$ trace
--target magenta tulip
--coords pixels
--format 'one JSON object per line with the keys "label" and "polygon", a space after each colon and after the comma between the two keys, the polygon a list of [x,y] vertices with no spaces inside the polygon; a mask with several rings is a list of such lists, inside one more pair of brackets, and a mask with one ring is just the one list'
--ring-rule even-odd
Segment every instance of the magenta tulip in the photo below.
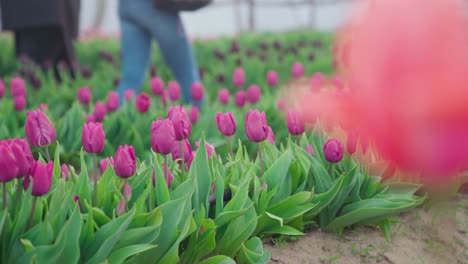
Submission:
{"label": "magenta tulip", "polygon": [[108,112],[112,112],[117,110],[119,106],[119,95],[116,91],[113,91],[109,92],[106,103],[106,108]]}
{"label": "magenta tulip", "polygon": [[162,95],[162,94],[164,90],[164,82],[161,78],[157,77],[153,77],[151,80],[150,85],[151,90],[154,95],[158,96]]}
{"label": "magenta tulip", "polygon": [[135,106],[138,112],[142,113],[146,113],[149,109],[151,105],[151,99],[149,95],[145,93],[140,93],[136,98],[135,102]]}
{"label": "magenta tulip", "polygon": [[1,78],[0,80],[0,98],[4,98],[3,97],[5,93],[5,85],[3,80]]}
{"label": "magenta tulip", "polygon": [[246,103],[247,97],[247,95],[245,91],[241,90],[239,91],[237,91],[235,95],[235,104],[240,108],[244,107]]}
{"label": "magenta tulip", "polygon": [[271,127],[269,125],[268,128],[268,134],[267,139],[271,144],[275,144],[275,136],[273,131]]}
{"label": "magenta tulip", "polygon": [[0,182],[5,183],[10,181],[17,177],[19,170],[18,164],[16,160],[15,156],[11,148],[7,142],[2,140],[0,143]]}
{"label": "magenta tulip", "polygon": [[100,161],[100,167],[102,172],[104,173],[107,169],[109,165],[114,166],[114,161],[113,157],[107,157],[109,158],[105,158]]}
{"label": "magenta tulip", "polygon": [[84,105],[88,105],[91,101],[92,97],[92,95],[91,91],[89,87],[83,87],[79,89],[78,88],[77,95],[78,99],[80,103]]}
{"label": "magenta tulip", "polygon": [[247,91],[247,98],[250,103],[255,104],[260,100],[261,93],[261,89],[256,85],[250,85]]}
{"label": "magenta tulip", "polygon": [[259,112],[259,111],[255,109],[256,110],[249,110],[246,115],[245,122],[245,129],[247,136],[248,137],[250,141],[257,143],[261,142],[267,139],[269,131],[266,119],[266,116],[264,112]]}
{"label": "magenta tulip", "polygon": [[95,122],[96,120],[94,116],[94,115],[91,114],[86,116],[86,121],[84,122],[88,123],[91,122]]}
{"label": "magenta tulip", "polygon": [[17,97],[21,96],[22,97],[26,97],[26,86],[24,80],[19,77],[15,77],[10,80],[10,86],[11,94],[13,97]]}
{"label": "magenta tulip", "polygon": [[192,151],[189,158],[188,162],[186,164],[188,169],[190,169],[196,153],[195,151]]}
{"label": "magenta tulip", "polygon": [[[186,163],[188,163],[189,160],[192,152],[192,148],[189,141],[186,139],[182,141],[182,143],[181,145],[180,142],[175,141],[172,146],[171,152],[172,156],[172,158],[174,161],[184,159],[182,160]],[[181,146],[182,144],[182,149],[181,151]]]}
{"label": "magenta tulip", "polygon": [[232,112],[223,113],[219,112],[216,115],[216,121],[218,128],[218,129],[222,135],[229,137],[235,134],[236,130],[236,122],[232,113]]}
{"label": "magenta tulip", "polygon": [[228,89],[222,89],[218,91],[218,98],[219,102],[223,105],[227,105],[229,102],[229,100],[230,94]]}
{"label": "magenta tulip", "polygon": [[95,119],[95,121],[100,122],[101,122],[104,120],[105,116],[107,113],[107,108],[105,104],[99,101],[95,104],[93,115]]}
{"label": "magenta tulip", "polygon": [[173,176],[170,170],[165,162],[163,162],[162,165],[164,173],[165,174],[167,175],[167,180],[166,178],[167,184],[167,186],[170,188],[172,186]]}
{"label": "magenta tulip", "polygon": [[53,168],[53,162],[49,162],[48,164],[44,164],[38,161],[34,161],[31,172],[30,176],[25,178],[23,185],[24,189],[26,190],[29,188],[30,180],[33,179],[32,191],[32,195],[37,197],[42,196],[48,193],[51,187],[52,182]]}
{"label": "magenta tulip", "polygon": [[175,132],[172,121],[169,119],[162,119],[160,118],[156,121],[152,121],[151,132],[151,145],[154,152],[164,155],[171,153],[172,147],[176,140],[175,136]]}
{"label": "magenta tulip", "polygon": [[86,152],[96,154],[102,152],[104,148],[105,138],[105,134],[101,123],[97,123],[89,122],[91,123],[86,123],[83,125],[82,132],[82,143],[83,147]]}
{"label": "magenta tulip", "polygon": [[297,111],[293,110],[289,110],[287,114],[287,126],[289,133],[295,136],[297,136],[303,134],[305,130],[305,122],[301,119],[300,115]]}
{"label": "magenta tulip", "polygon": [[123,197],[124,197],[126,201],[130,201],[130,200],[132,196],[132,190],[130,185],[127,180],[126,182],[125,180],[123,192]]}
{"label": "magenta tulip", "polygon": [[134,94],[134,90],[130,89],[127,89],[126,91],[125,89],[124,96],[125,101],[129,101],[133,98]]}
{"label": "magenta tulip", "polygon": [[311,144],[307,144],[306,148],[306,152],[309,153],[312,157],[314,154],[315,153],[313,148]]}
{"label": "magenta tulip", "polygon": [[344,146],[342,142],[337,139],[329,139],[325,144],[323,148],[324,154],[327,161],[332,163],[336,163],[342,160],[344,152]]}
{"label": "magenta tulip", "polygon": [[303,76],[304,72],[304,67],[300,62],[296,62],[292,65],[291,72],[293,77],[296,78],[301,78]]}
{"label": "magenta tulip", "polygon": [[66,164],[62,164],[61,167],[61,177],[65,178],[67,180],[69,179],[70,173],[68,166]]}
{"label": "magenta tulip", "polygon": [[56,140],[56,132],[54,126],[49,119],[45,113],[38,109],[27,113],[25,128],[25,132],[27,136],[28,140],[31,145],[35,147],[39,147],[51,144]]}
{"label": "magenta tulip", "polygon": [[286,104],[284,100],[283,99],[279,99],[277,103],[277,108],[282,111],[284,111],[286,108]]}
{"label": "magenta tulip", "polygon": [[120,146],[115,154],[114,161],[114,168],[116,175],[122,178],[128,178],[134,175],[136,170],[136,158],[133,146],[123,145],[125,146]]}
{"label": "magenta tulip", "polygon": [[244,68],[238,67],[234,70],[232,80],[233,80],[233,84],[238,87],[242,87],[245,83],[245,73],[243,69]]}
{"label": "magenta tulip", "polygon": [[181,92],[180,85],[175,81],[169,81],[168,86],[168,96],[171,101],[174,102],[179,100]]}
{"label": "magenta tulip", "polygon": [[200,82],[196,82],[192,84],[191,89],[191,96],[192,100],[196,102],[200,102],[203,98],[204,94],[204,89],[203,84],[200,83]]}
{"label": "magenta tulip", "polygon": [[14,107],[15,111],[19,112],[23,111],[26,107],[26,98],[22,96],[17,96],[13,98],[14,103]]}
{"label": "magenta tulip", "polygon": [[271,87],[273,87],[277,85],[278,83],[278,73],[275,71],[271,70],[267,72],[267,84]]}
{"label": "magenta tulip", "polygon": [[15,158],[18,169],[18,174],[17,172],[16,178],[24,177],[29,175],[34,159],[27,140],[23,139],[10,139],[6,141],[10,147],[11,150]]}
{"label": "magenta tulip", "polygon": [[194,106],[193,105],[190,109],[189,114],[190,120],[192,123],[193,124],[197,123],[199,118],[200,112],[198,107]]}
{"label": "magenta tulip", "polygon": [[191,133],[192,130],[192,126],[188,115],[183,107],[179,106],[169,107],[168,117],[171,121],[173,124],[175,135],[177,141],[181,141],[189,137]]}
{"label": "magenta tulip", "polygon": [[[215,157],[217,156],[214,146],[213,146],[207,142],[205,142],[206,153],[209,160],[211,158],[214,153]],[[195,144],[196,148],[198,149],[200,145],[200,141],[197,141]]]}

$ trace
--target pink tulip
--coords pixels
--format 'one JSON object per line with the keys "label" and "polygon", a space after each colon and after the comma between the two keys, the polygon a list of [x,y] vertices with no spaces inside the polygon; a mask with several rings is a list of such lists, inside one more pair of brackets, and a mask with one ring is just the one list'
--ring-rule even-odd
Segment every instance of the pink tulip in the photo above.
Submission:
{"label": "pink tulip", "polygon": [[173,125],[170,119],[162,119],[160,118],[156,121],[152,121],[151,132],[151,145],[154,152],[164,155],[171,153],[172,147],[176,141],[175,137],[175,133]]}
{"label": "pink tulip", "polygon": [[347,136],[346,148],[348,153],[351,155],[352,155],[356,152],[357,144],[357,133],[355,132],[349,132]]}
{"label": "pink tulip", "polygon": [[38,108],[42,111],[44,112],[48,109],[48,105],[43,103],[44,104],[39,104]]}
{"label": "pink tulip", "polygon": [[304,66],[299,62],[295,62],[292,66],[291,72],[293,77],[296,78],[301,78],[304,74]]}
{"label": "pink tulip", "polygon": [[168,86],[168,95],[169,99],[173,102],[178,101],[180,98],[181,92],[180,85],[175,81],[169,81]]}
{"label": "pink tulip", "polygon": [[324,77],[322,73],[318,72],[316,73],[314,73],[311,79],[311,85],[312,91],[316,91],[320,90],[323,84]]}
{"label": "pink tulip", "polygon": [[264,112],[259,112],[259,111],[255,109],[256,110],[249,110],[246,115],[245,122],[245,129],[247,136],[248,137],[250,141],[257,143],[261,142],[267,139],[269,131],[266,119],[266,116]]}
{"label": "pink tulip", "polygon": [[10,148],[15,158],[18,169],[18,174],[14,177],[19,178],[24,177],[29,175],[34,159],[27,140],[23,139],[10,139],[6,141]]}
{"label": "pink tulip", "polygon": [[134,90],[130,89],[127,89],[126,91],[125,89],[124,96],[125,101],[129,101],[133,98],[134,94]]}
{"label": "pink tulip", "polygon": [[342,79],[338,76],[334,76],[331,80],[332,85],[336,88],[336,89],[341,90],[345,87],[344,86]]}
{"label": "pink tulip", "polygon": [[126,203],[125,198],[122,197],[116,209],[116,212],[117,216],[121,216],[121,215],[125,214],[126,210]]}
{"label": "pink tulip", "polygon": [[96,122],[101,122],[104,120],[105,116],[107,113],[107,108],[105,104],[99,101],[95,104],[93,115]]}
{"label": "pink tulip", "polygon": [[162,94],[164,90],[164,82],[161,78],[157,77],[153,77],[151,80],[150,86],[151,90],[154,95],[158,96],[162,95]]}
{"label": "pink tulip", "polygon": [[173,161],[183,159],[185,163],[188,163],[189,160],[192,152],[192,148],[189,141],[186,139],[182,141],[182,151],[180,142],[176,141],[173,143],[171,151],[172,157]]}
{"label": "pink tulip", "polygon": [[283,99],[279,99],[277,103],[277,108],[282,111],[284,111],[286,108],[286,104],[284,100]]}
{"label": "pink tulip", "polygon": [[16,160],[15,156],[11,148],[7,143],[6,141],[0,141],[0,172],[1,170],[0,177],[0,182],[5,183],[10,181],[17,177],[19,170],[18,164]]}
{"label": "pink tulip", "polygon": [[230,94],[228,89],[220,89],[218,93],[218,98],[219,102],[223,105],[227,105],[229,102],[229,100]]}
{"label": "pink tulip", "polygon": [[26,106],[26,98],[22,96],[17,96],[15,97],[14,98],[14,107],[15,111],[20,112],[24,110]]}
{"label": "pink tulip", "polygon": [[70,173],[68,166],[66,164],[62,164],[61,167],[61,177],[65,178],[67,180],[69,179]]}
{"label": "pink tulip", "polygon": [[86,152],[96,154],[102,152],[104,148],[105,138],[105,134],[101,123],[97,123],[91,122],[90,123],[86,123],[83,125],[82,134],[82,143],[83,147]]}
{"label": "pink tulip", "polygon": [[115,174],[120,177],[123,178],[128,178],[134,175],[136,170],[136,158],[133,146],[123,145],[125,146],[120,146],[115,154],[114,161],[114,166]]}
{"label": "pink tulip", "polygon": [[53,162],[49,162],[48,164],[44,164],[38,161],[34,161],[31,172],[31,176],[25,178],[23,185],[24,189],[26,190],[29,188],[30,180],[33,179],[32,191],[32,195],[37,197],[38,196],[42,196],[48,193],[51,187],[52,182],[53,168]]}
{"label": "pink tulip", "polygon": [[229,137],[235,134],[236,130],[236,122],[232,113],[232,112],[223,113],[219,112],[216,115],[216,121],[219,132],[225,136]]}
{"label": "pink tulip", "polygon": [[241,90],[239,91],[237,91],[235,95],[235,104],[240,108],[244,107],[246,103],[247,97],[247,95],[245,91]]}
{"label": "pink tulip", "polygon": [[306,152],[309,153],[312,157],[314,154],[314,150],[311,144],[307,144],[306,148]]}
{"label": "pink tulip", "polygon": [[203,98],[204,92],[204,88],[202,84],[198,82],[196,82],[192,84],[191,89],[191,94],[192,100],[196,102],[200,102]]}
{"label": "pink tulip", "polygon": [[193,124],[197,123],[199,118],[200,112],[198,107],[194,106],[193,105],[190,109],[189,115],[191,123]]}
{"label": "pink tulip", "polygon": [[17,97],[21,96],[22,97],[26,97],[26,86],[24,80],[19,77],[15,77],[10,80],[10,86],[11,94],[13,97]]}
{"label": "pink tulip", "polygon": [[271,144],[275,144],[275,136],[273,131],[271,127],[269,125],[268,128],[268,134],[267,139]]}
{"label": "pink tulip", "polygon": [[90,114],[91,115],[86,115],[86,121],[84,122],[88,123],[91,122],[95,122],[96,121],[94,115]]}
{"label": "pink tulip", "polygon": [[78,99],[80,103],[84,105],[88,105],[91,101],[92,97],[92,95],[91,91],[89,87],[83,87],[79,89],[78,88],[77,95]]}
{"label": "pink tulip", "polygon": [[56,133],[55,128],[48,117],[41,110],[37,109],[28,113],[26,119],[25,130],[28,140],[31,145],[35,147],[39,147],[51,144],[56,140]]}
{"label": "pink tulip", "polygon": [[135,106],[138,112],[142,113],[146,113],[149,109],[151,105],[151,99],[149,95],[145,93],[140,93],[136,98],[135,102]]}
{"label": "pink tulip", "polygon": [[234,86],[241,87],[245,84],[245,73],[243,69],[244,68],[238,67],[234,70],[233,74],[233,78],[232,76]]}
{"label": "pink tulip", "polygon": [[106,107],[108,112],[112,112],[117,110],[119,106],[119,95],[116,91],[113,91],[109,92],[106,103]]}
{"label": "pink tulip", "polygon": [[295,136],[297,136],[303,134],[305,130],[305,122],[301,119],[300,115],[297,111],[291,110],[289,110],[287,114],[287,126],[289,133]]}
{"label": "pink tulip", "polygon": [[100,162],[100,167],[102,172],[104,173],[106,171],[109,164],[112,166],[114,166],[114,161],[113,157],[107,157],[109,158],[102,159]]}
{"label": "pink tulip", "polygon": [[325,144],[323,148],[324,154],[327,161],[332,163],[336,163],[342,160],[344,152],[344,147],[342,142],[337,139],[329,139]]}
{"label": "pink tulip", "polygon": [[123,197],[124,197],[126,201],[130,201],[130,200],[132,196],[132,190],[130,185],[127,180],[126,182],[125,180],[123,192]]}
{"label": "pink tulip", "polygon": [[3,80],[1,78],[0,81],[0,98],[3,98],[5,91],[5,85]]}
{"label": "pink tulip", "polygon": [[267,84],[271,87],[273,87],[277,85],[278,83],[278,73],[275,71],[271,70],[267,72]]}
{"label": "pink tulip", "polygon": [[168,118],[172,121],[175,133],[175,136],[177,141],[181,141],[189,137],[191,133],[192,129],[192,126],[188,115],[183,107],[179,106],[173,106],[175,107],[170,107],[168,113]]}
{"label": "pink tulip", "polygon": [[256,104],[260,99],[261,93],[261,89],[256,85],[250,85],[247,91],[247,97],[249,102],[253,104]]}

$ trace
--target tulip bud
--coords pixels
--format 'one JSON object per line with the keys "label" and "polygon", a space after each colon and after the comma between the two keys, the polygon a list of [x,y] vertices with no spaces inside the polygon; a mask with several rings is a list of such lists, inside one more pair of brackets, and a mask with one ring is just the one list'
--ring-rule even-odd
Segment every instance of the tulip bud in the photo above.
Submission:
{"label": "tulip bud", "polygon": [[136,170],[136,159],[134,150],[133,146],[123,145],[125,146],[120,146],[115,154],[114,161],[114,168],[116,175],[122,178],[128,178],[134,175]]}
{"label": "tulip bud", "polygon": [[0,141],[0,172],[1,170],[0,177],[0,182],[4,183],[13,180],[18,175],[19,169],[18,165],[19,165],[11,148],[6,141]]}
{"label": "tulip bud", "polygon": [[24,110],[26,106],[26,98],[22,96],[17,96],[15,97],[14,98],[14,107],[15,111],[20,112]]}
{"label": "tulip bud", "polygon": [[169,99],[173,102],[178,101],[180,97],[181,91],[179,84],[175,81],[169,81],[168,86],[168,95]]}
{"label": "tulip bud", "polygon": [[342,142],[336,139],[329,139],[325,144],[323,148],[324,154],[327,161],[332,163],[336,163],[342,160],[344,152],[344,147]]}
{"label": "tulip bud", "polygon": [[27,136],[28,140],[31,145],[35,147],[39,147],[51,144],[56,140],[56,133],[55,128],[47,116],[39,109],[27,113],[25,128],[25,132]]}
{"label": "tulip bud", "polygon": [[146,113],[149,109],[151,105],[151,99],[148,94],[144,93],[140,93],[136,98],[135,102],[135,106],[138,112],[139,111],[141,113]]}
{"label": "tulip bud", "polygon": [[248,137],[250,141],[257,143],[261,142],[267,139],[268,135],[269,132],[265,114],[266,113],[262,112],[260,113],[259,111],[255,109],[256,110],[249,110],[246,115],[245,122],[245,129],[247,136]]}
{"label": "tulip bud", "polygon": [[255,104],[260,100],[261,92],[260,88],[256,85],[250,85],[247,91],[247,97],[249,102],[253,104]]}
{"label": "tulip bud", "polygon": [[109,92],[106,103],[106,107],[107,111],[112,112],[117,110],[119,106],[119,95],[116,91],[113,91]]}
{"label": "tulip bud", "polygon": [[[206,153],[209,160],[211,158],[213,154],[216,156],[217,156],[214,146],[213,146],[207,142],[205,142]],[[195,145],[197,148],[198,149],[200,145],[200,141],[197,141],[195,144]]]}
{"label": "tulip bud", "polygon": [[82,144],[85,151],[89,153],[93,153],[96,154],[102,152],[104,148],[105,136],[105,134],[101,123],[97,123],[89,122],[91,123],[86,123],[83,125],[82,134]]}
{"label": "tulip bud", "polygon": [[97,101],[99,102],[96,102],[94,110],[93,115],[95,119],[95,121],[100,122],[102,122],[103,121],[105,116],[107,112],[107,109],[104,103]]}
{"label": "tulip bud", "polygon": [[295,78],[301,78],[303,76],[304,72],[304,66],[299,62],[295,62],[292,66],[291,73],[292,71],[292,76]]}
{"label": "tulip bud", "polygon": [[237,91],[235,95],[235,104],[240,108],[244,107],[246,103],[247,97],[247,95],[245,91],[241,90],[239,91]]}
{"label": "tulip bud", "polygon": [[166,173],[167,175],[167,180],[166,178],[168,188],[170,188],[172,186],[173,176],[166,163],[162,163],[162,167],[165,175]]}
{"label": "tulip bud", "polygon": [[234,86],[241,87],[245,84],[245,73],[243,69],[244,68],[238,67],[234,70],[233,74],[233,78],[232,76]]}
{"label": "tulip bud", "polygon": [[170,119],[162,119],[160,118],[156,121],[152,121],[151,132],[151,145],[154,152],[164,155],[171,153],[172,147],[175,142],[176,142],[174,129],[173,124]]}
{"label": "tulip bud", "polygon": [[53,162],[49,162],[48,164],[44,164],[38,161],[34,161],[32,168],[30,177],[25,177],[25,180],[23,184],[24,189],[26,190],[29,188],[30,180],[33,179],[32,192],[32,196],[42,196],[48,193],[51,187],[52,182],[53,168]]}
{"label": "tulip bud", "polygon": [[297,136],[303,134],[305,130],[305,125],[304,121],[300,117],[299,113],[293,110],[289,110],[287,114],[287,126],[289,133],[295,136]]}
{"label": "tulip bud", "polygon": [[356,152],[357,144],[357,136],[356,132],[349,132],[347,138],[346,148],[348,153],[351,155],[352,155]]}
{"label": "tulip bud", "polygon": [[70,173],[68,166],[66,164],[62,164],[61,167],[61,177],[63,177],[67,180],[69,179]]}
{"label": "tulip bud", "polygon": [[192,100],[196,102],[200,102],[203,98],[204,92],[204,88],[202,84],[198,82],[196,82],[192,84],[191,89],[191,96]]}
{"label": "tulip bud", "polygon": [[277,108],[282,111],[284,111],[286,107],[286,104],[284,100],[283,99],[279,99],[277,103]]}
{"label": "tulip bud", "polygon": [[121,215],[125,214],[126,210],[126,205],[125,198],[122,198],[119,203],[116,209],[116,212],[117,216],[121,216]]}
{"label": "tulip bud", "polygon": [[[180,144],[180,142],[175,141],[172,146],[171,152],[172,156],[172,158],[174,161],[183,159],[186,164],[189,160],[192,152],[192,149],[190,143],[187,139],[186,139],[182,141],[182,144]],[[182,146],[182,151],[181,149]]]}
{"label": "tulip bud", "polygon": [[232,112],[223,113],[219,112],[216,115],[216,122],[219,130],[221,134],[228,137],[234,135],[236,131],[236,122],[232,113]]}
{"label": "tulip bud", "polygon": [[123,192],[123,196],[127,202],[128,201],[131,199],[132,195],[132,190],[130,184],[126,181],[125,180]]}
{"label": "tulip bud", "polygon": [[3,80],[1,78],[0,81],[0,98],[3,98],[5,91],[5,85]]}
{"label": "tulip bud", "polygon": [[218,98],[219,102],[223,105],[227,105],[229,103],[229,99],[230,95],[229,90],[225,89],[220,89],[222,90],[219,90],[218,94]]}
{"label": "tulip bud", "polygon": [[39,104],[38,108],[42,111],[44,112],[45,111],[48,109],[48,105],[44,103],[43,104]]}
{"label": "tulip bud", "polygon": [[127,89],[126,91],[125,89],[124,96],[125,101],[130,101],[134,95],[134,90],[130,89]]}
{"label": "tulip bud", "polygon": [[189,137],[191,133],[192,129],[192,126],[189,118],[184,108],[180,106],[169,107],[168,117],[171,121],[173,124],[176,140],[179,141],[183,140]]}
{"label": "tulip bud", "polygon": [[153,77],[151,80],[150,86],[151,90],[154,95],[158,96],[162,95],[162,94],[164,90],[164,83],[162,79],[158,77]]}
{"label": "tulip bud", "polygon": [[106,171],[109,164],[112,166],[114,166],[114,161],[113,157],[107,157],[109,158],[102,159],[100,162],[100,167],[102,172],[104,173]]}
{"label": "tulip bud", "polygon": [[267,139],[271,144],[275,144],[275,136],[273,131],[271,127],[269,125],[268,128],[268,134]]}
{"label": "tulip bud", "polygon": [[26,97],[26,86],[24,80],[19,77],[15,77],[10,80],[10,85],[11,95],[14,97]]}
{"label": "tulip bud", "polygon": [[314,154],[314,150],[311,144],[307,144],[306,148],[306,152],[309,153],[312,157]]}
{"label": "tulip bud", "polygon": [[193,124],[197,123],[199,118],[200,112],[198,107],[194,106],[193,105],[190,109],[189,115],[191,123]]}
{"label": "tulip bud", "polygon": [[271,87],[273,87],[277,85],[278,83],[278,73],[275,71],[271,70],[267,72],[267,84]]}
{"label": "tulip bud", "polygon": [[29,176],[31,168],[33,164],[34,159],[28,143],[25,139],[11,139],[6,141],[10,148],[15,158],[18,169],[17,173],[16,178],[20,178],[22,177]]}
{"label": "tulip bud", "polygon": [[78,99],[80,103],[84,105],[88,105],[91,101],[92,97],[92,95],[91,91],[89,87],[83,87],[79,89],[78,88],[77,95]]}

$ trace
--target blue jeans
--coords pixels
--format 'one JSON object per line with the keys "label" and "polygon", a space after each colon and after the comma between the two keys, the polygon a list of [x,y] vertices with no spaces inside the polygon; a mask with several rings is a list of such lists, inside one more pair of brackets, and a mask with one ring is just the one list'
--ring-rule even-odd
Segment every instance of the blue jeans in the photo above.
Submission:
{"label": "blue jeans", "polygon": [[198,68],[189,40],[186,34],[178,12],[173,12],[154,9],[153,0],[119,0],[119,12],[121,32],[122,66],[122,77],[117,89],[120,97],[120,103],[124,102],[124,90],[131,89],[138,93],[145,78],[150,61],[152,39],[156,40],[164,58],[181,87],[183,98],[185,102],[191,103],[190,89],[193,82],[197,82],[200,80]]}

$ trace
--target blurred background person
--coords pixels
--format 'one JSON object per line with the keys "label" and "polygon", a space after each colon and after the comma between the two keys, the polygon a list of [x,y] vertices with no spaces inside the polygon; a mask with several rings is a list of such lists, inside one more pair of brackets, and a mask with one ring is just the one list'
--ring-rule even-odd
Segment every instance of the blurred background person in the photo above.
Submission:
{"label": "blurred background person", "polygon": [[[15,52],[17,57],[25,56],[46,69],[50,66],[54,66],[56,75],[58,77],[57,66],[60,62],[64,62],[67,66],[71,66],[76,60],[73,41],[78,35],[79,23],[80,0],[0,0],[2,26],[3,30],[9,30],[13,31],[15,40]],[[71,67],[69,67],[72,75],[74,75]]]}

